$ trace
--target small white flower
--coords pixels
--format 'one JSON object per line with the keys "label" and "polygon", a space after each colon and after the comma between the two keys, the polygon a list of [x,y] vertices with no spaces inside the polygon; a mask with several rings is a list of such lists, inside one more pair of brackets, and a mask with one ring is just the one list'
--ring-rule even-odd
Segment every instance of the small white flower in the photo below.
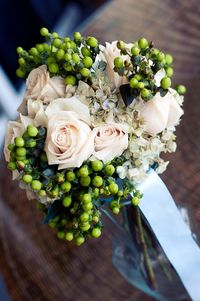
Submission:
{"label": "small white flower", "polygon": [[122,179],[126,178],[127,172],[127,168],[126,168],[123,166],[118,166],[116,170],[117,173],[121,179]]}

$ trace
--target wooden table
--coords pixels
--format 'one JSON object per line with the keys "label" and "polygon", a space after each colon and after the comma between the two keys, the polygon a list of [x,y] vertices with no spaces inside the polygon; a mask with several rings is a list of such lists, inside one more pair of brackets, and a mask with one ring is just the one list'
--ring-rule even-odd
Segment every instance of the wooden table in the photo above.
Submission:
{"label": "wooden table", "polygon": [[[41,223],[42,215],[36,210],[34,202],[27,201],[24,192],[17,187],[17,183],[11,182],[10,173],[6,171],[5,164],[1,162],[0,239],[0,266],[6,281],[12,300],[17,301],[37,300],[42,301],[93,301],[137,301],[141,300],[150,301],[151,299],[128,284],[112,266],[111,261],[112,250],[110,237],[108,231],[104,231],[102,238],[96,241],[91,241],[80,248],[73,247],[63,242],[58,242],[54,235],[53,231]],[[179,204],[189,205],[193,211],[195,221],[198,229],[200,225],[200,111],[199,83],[200,69],[200,20],[199,16],[200,8],[198,0],[139,0],[116,0],[109,3],[81,27],[83,33],[97,36],[102,42],[120,39],[130,42],[142,36],[154,41],[156,45],[164,50],[173,54],[175,58],[175,82],[187,84],[188,90],[184,107],[185,115],[177,133],[178,151],[167,157],[172,161],[167,171],[162,177]]]}

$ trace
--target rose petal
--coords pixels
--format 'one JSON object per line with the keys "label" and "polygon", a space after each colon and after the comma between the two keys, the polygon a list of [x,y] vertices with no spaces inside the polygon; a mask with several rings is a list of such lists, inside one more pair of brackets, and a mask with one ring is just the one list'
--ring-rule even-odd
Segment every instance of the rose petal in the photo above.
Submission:
{"label": "rose petal", "polygon": [[72,98],[60,98],[56,99],[50,103],[46,110],[46,114],[48,117],[48,118],[57,112],[62,111],[70,111],[74,112],[78,114],[79,118],[88,124],[90,124],[90,116],[89,109],[86,105],[81,102],[75,97],[70,97]]}

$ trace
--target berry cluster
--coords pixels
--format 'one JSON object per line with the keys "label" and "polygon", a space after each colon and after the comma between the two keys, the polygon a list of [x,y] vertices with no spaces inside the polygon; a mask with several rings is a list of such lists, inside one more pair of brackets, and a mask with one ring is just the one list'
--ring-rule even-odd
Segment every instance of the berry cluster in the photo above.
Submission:
{"label": "berry cluster", "polygon": [[118,175],[116,171],[117,167],[122,165],[124,159],[122,156],[106,164],[99,160],[85,162],[80,168],[66,169],[58,171],[56,165],[49,165],[46,154],[44,151],[44,147],[46,136],[46,129],[42,127],[36,127],[30,124],[24,133],[22,137],[16,137],[13,144],[9,144],[8,148],[10,151],[10,161],[8,164],[8,169],[13,170],[18,170],[20,174],[20,180],[24,182],[28,188],[35,192],[40,200],[47,197],[52,199],[51,205],[44,206],[40,205],[46,215],[46,220],[51,228],[56,228],[58,238],[70,241],[74,239],[76,244],[80,245],[89,237],[98,238],[101,234],[102,226],[100,208],[106,203],[110,203],[110,208],[114,214],[118,214],[121,206],[123,206],[124,200],[132,194],[132,204],[137,206],[141,197],[142,197],[131,182],[125,179],[119,183]]}
{"label": "berry cluster", "polygon": [[[146,38],[141,38],[135,43],[130,50],[123,41],[118,41],[117,46],[120,50],[121,56],[114,59],[114,70],[121,76],[127,76],[129,81],[130,88],[134,95],[139,95],[145,100],[149,100],[159,91],[164,95],[171,86],[171,78],[174,72],[172,67],[173,59],[172,55],[163,53],[158,49],[154,47],[152,42],[148,42]],[[155,74],[162,69],[166,70],[165,71],[166,75],[160,82],[161,87],[157,87],[155,80]],[[184,94],[186,90],[185,86],[179,84],[176,88],[179,94]],[[124,54],[131,59],[123,59]]]}
{"label": "berry cluster", "polygon": [[47,28],[42,28],[40,31],[41,35],[46,38],[46,43],[38,44],[26,51],[21,47],[17,47],[17,52],[19,56],[18,63],[19,63],[19,67],[16,72],[17,76],[21,78],[25,78],[31,70],[43,64],[47,65],[49,71],[52,77],[54,75],[59,75],[65,78],[66,84],[75,85],[79,79],[80,80],[89,81],[93,63],[97,54],[99,53],[99,47],[98,42],[96,38],[90,36],[83,38],[79,32],[75,32],[73,40],[68,37],[61,38],[56,32],[50,34]]}

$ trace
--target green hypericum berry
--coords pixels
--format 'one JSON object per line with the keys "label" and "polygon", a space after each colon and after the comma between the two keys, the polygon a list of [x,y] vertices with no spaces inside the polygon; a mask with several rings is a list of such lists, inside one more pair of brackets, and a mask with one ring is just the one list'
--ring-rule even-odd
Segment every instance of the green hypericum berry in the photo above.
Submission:
{"label": "green hypericum berry", "polygon": [[77,47],[76,43],[73,41],[71,41],[70,44],[71,44],[71,48],[75,50]]}
{"label": "green hypericum berry", "polygon": [[52,64],[49,64],[49,69],[51,73],[58,73],[59,69],[59,68],[58,64],[54,63],[50,63]]}
{"label": "green hypericum berry", "polygon": [[100,176],[95,176],[92,181],[93,186],[97,187],[101,187],[103,184],[103,178]]}
{"label": "green hypericum berry", "polygon": [[136,88],[138,84],[138,80],[137,79],[133,77],[134,78],[131,78],[129,83],[131,88]]}
{"label": "green hypericum berry", "polygon": [[157,54],[157,60],[161,62],[165,59],[165,57],[164,53],[160,52]]}
{"label": "green hypericum berry", "polygon": [[86,68],[90,68],[93,64],[93,61],[91,57],[89,56],[85,56],[82,61],[83,63]]}
{"label": "green hypericum berry", "polygon": [[48,66],[52,63],[55,63],[56,62],[55,57],[50,56],[47,58],[47,62]]}
{"label": "green hypericum berry", "polygon": [[90,70],[89,69],[84,67],[84,68],[81,69],[80,72],[83,77],[88,77],[90,74]]}
{"label": "green hypericum berry", "polygon": [[26,140],[25,147],[31,148],[34,148],[37,144],[35,140],[31,138],[27,141]]}
{"label": "green hypericum berry", "polygon": [[64,183],[65,179],[64,176],[65,175],[60,173],[59,175],[59,173],[55,176],[57,176],[57,182],[61,184]]}
{"label": "green hypericum berry", "polygon": [[21,54],[23,52],[23,48],[21,47],[17,47],[16,50],[17,54]]}
{"label": "green hypericum berry", "polygon": [[40,190],[38,194],[40,194],[38,195],[42,197],[46,196],[46,191],[44,190]]}
{"label": "green hypericum berry", "polygon": [[[16,160],[19,161],[23,161],[23,163],[26,159],[26,157],[24,156],[16,156]],[[18,161],[18,163],[19,163],[19,162]]]}
{"label": "green hypericum berry", "polygon": [[172,76],[174,72],[172,67],[168,67],[166,70],[166,74],[168,77],[172,77]]}
{"label": "green hypericum berry", "polygon": [[57,198],[59,193],[59,191],[57,187],[55,188],[51,191],[51,197],[53,198]]}
{"label": "green hypericum berry", "polygon": [[94,160],[96,161],[92,161],[91,165],[93,170],[97,172],[97,171],[101,171],[103,169],[103,165],[102,161],[98,160]]}
{"label": "green hypericum berry", "polygon": [[80,220],[83,222],[87,222],[89,219],[89,214],[86,212],[82,213],[80,216]]}
{"label": "green hypericum berry", "polygon": [[165,58],[166,63],[170,65],[171,63],[172,65],[173,59],[172,55],[168,54],[167,55],[166,53]]}
{"label": "green hypericum berry", "polygon": [[38,44],[37,43],[36,48],[40,53],[44,51],[45,49],[43,44]]}
{"label": "green hypericum berry", "polygon": [[78,236],[75,241],[77,246],[79,246],[83,244],[85,242],[85,238],[82,236]]}
{"label": "green hypericum berry", "polygon": [[32,47],[29,51],[29,53],[33,56],[37,56],[39,54],[37,49],[34,47]]}
{"label": "green hypericum berry", "polygon": [[146,38],[142,38],[138,40],[138,46],[142,49],[144,49],[148,47],[149,46],[148,42]]}
{"label": "green hypericum berry", "polygon": [[59,49],[56,53],[56,56],[58,60],[62,60],[63,59],[65,55],[65,51],[63,49]]}
{"label": "green hypericum berry", "polygon": [[58,231],[57,234],[57,238],[60,239],[64,239],[65,238],[65,234],[64,231]]}
{"label": "green hypericum berry", "polygon": [[27,174],[25,174],[25,176],[24,174],[22,178],[25,183],[30,184],[32,181],[32,176]]}
{"label": "green hypericum berry", "polygon": [[16,74],[19,78],[23,78],[25,76],[26,72],[23,70],[19,68],[16,70]]}
{"label": "green hypericum berry", "polygon": [[161,83],[161,87],[166,90],[169,88],[170,88],[171,84],[171,79],[168,77],[164,77],[163,79],[162,77]]}
{"label": "green hypericum berry", "polygon": [[66,53],[64,57],[65,60],[69,62],[70,60],[71,62],[72,58],[71,54],[67,53]]}
{"label": "green hypericum berry", "polygon": [[139,54],[140,53],[140,49],[136,46],[134,46],[131,48],[131,52],[133,56],[135,56]]}
{"label": "green hypericum berry", "polygon": [[44,27],[40,29],[40,34],[43,36],[48,36],[49,34],[49,32],[47,28]]}
{"label": "green hypericum berry", "polygon": [[147,98],[148,97],[150,93],[148,89],[145,88],[141,90],[141,94],[142,98]]}
{"label": "green hypericum berry", "polygon": [[131,201],[134,206],[138,206],[138,205],[140,201],[140,199],[138,197],[134,196]]}
{"label": "green hypericum berry", "polygon": [[67,72],[71,72],[73,69],[74,68],[70,65],[66,64],[64,64],[64,68]]}
{"label": "green hypericum berry", "polygon": [[12,170],[16,170],[17,167],[15,162],[9,162],[7,165],[7,167],[8,169],[14,171]]}
{"label": "green hypericum berry", "polygon": [[114,66],[117,68],[122,68],[124,64],[123,61],[124,60],[120,57],[116,57],[114,60]]}
{"label": "green hypericum berry", "polygon": [[48,224],[50,228],[56,228],[57,226],[58,225],[54,222],[52,221],[51,220]]}
{"label": "green hypericum berry", "polygon": [[177,85],[176,88],[177,92],[182,95],[183,94],[185,94],[187,90],[185,86],[183,85]]}
{"label": "green hypericum berry", "polygon": [[99,189],[98,188],[94,188],[93,193],[94,191],[94,196],[97,197],[99,196]]}
{"label": "green hypericum berry", "polygon": [[66,43],[71,41],[72,40],[68,37],[64,37],[64,42]]}
{"label": "green hypericum berry", "polygon": [[120,190],[118,192],[118,196],[121,197],[122,197],[124,193],[122,192],[124,191]]}
{"label": "green hypericum berry", "polygon": [[66,77],[65,80],[66,85],[72,85],[72,86],[76,85],[77,80],[76,80],[75,76],[71,75],[70,75]]}
{"label": "green hypericum berry", "polygon": [[65,237],[66,240],[68,241],[72,241],[74,237],[73,233],[71,232],[66,232]]}
{"label": "green hypericum berry", "polygon": [[25,143],[24,139],[21,137],[16,137],[15,140],[15,145],[18,147],[23,147]]}
{"label": "green hypericum berry", "polygon": [[27,128],[27,133],[29,137],[36,137],[38,133],[38,129],[34,126],[33,125],[29,125]]}
{"label": "green hypericum berry", "polygon": [[91,194],[87,193],[85,195],[84,193],[82,200],[84,204],[90,203],[92,200]]}
{"label": "green hypericum berry", "polygon": [[17,163],[17,167],[19,170],[23,170],[25,168],[25,164],[24,161],[17,160],[16,165]]}
{"label": "green hypericum berry", "polygon": [[94,48],[98,46],[98,42],[96,38],[92,37],[90,37],[87,39],[87,43],[90,47]]}
{"label": "green hypericum berry", "polygon": [[97,238],[99,238],[101,235],[101,229],[99,228],[93,228],[92,232],[91,233],[92,237]]}
{"label": "green hypericum berry", "polygon": [[93,207],[93,203],[91,202],[88,203],[83,205],[82,207],[84,211],[90,211]]}
{"label": "green hypericum berry", "polygon": [[159,52],[160,51],[156,48],[153,48],[152,51],[152,55],[157,56]]}
{"label": "green hypericum berry", "polygon": [[113,165],[109,164],[110,165],[106,165],[105,169],[105,173],[109,176],[112,176],[113,175],[115,171],[115,167]]}
{"label": "green hypericum berry", "polygon": [[117,184],[113,182],[113,184],[112,182],[109,186],[109,190],[112,194],[116,194],[117,193],[119,189]]}
{"label": "green hypericum berry", "polygon": [[90,176],[86,176],[88,177],[80,177],[79,181],[80,181],[81,186],[86,187],[90,185],[91,181],[91,180]]}
{"label": "green hypericum berry", "polygon": [[80,226],[80,229],[83,231],[88,231],[90,228],[90,224],[89,223],[85,223],[85,224]]}
{"label": "green hypericum berry", "polygon": [[77,53],[73,53],[72,55],[72,59],[77,65],[80,61],[80,58],[78,54]]}
{"label": "green hypericum berry", "polygon": [[31,184],[31,188],[36,191],[37,191],[41,190],[42,186],[42,183],[38,180],[33,180]]}
{"label": "green hypericum berry", "polygon": [[24,57],[23,59],[22,57],[18,59],[19,66],[20,65],[22,66],[26,64],[25,63]]}
{"label": "green hypericum berry", "polygon": [[24,147],[20,147],[16,149],[16,156],[18,156],[22,157],[26,155],[26,149]]}
{"label": "green hypericum berry", "polygon": [[68,171],[66,175],[66,179],[70,182],[75,180],[76,176],[74,172],[70,171]]}
{"label": "green hypericum berry", "polygon": [[119,214],[120,210],[121,209],[117,206],[113,207],[112,210],[113,214],[117,214],[115,215]]}
{"label": "green hypericum berry", "polygon": [[82,177],[87,177],[89,175],[89,171],[87,167],[81,167],[79,170],[79,176]]}
{"label": "green hypericum berry", "polygon": [[142,88],[143,90],[145,86],[143,82],[138,82],[138,83],[136,87],[141,90]]}
{"label": "green hypericum berry", "polygon": [[86,47],[82,47],[81,50],[82,55],[85,56],[89,56],[90,58],[91,54],[90,50]]}
{"label": "green hypericum berry", "polygon": [[92,221],[95,223],[98,223],[99,221],[99,216],[95,215],[92,217]]}
{"label": "green hypericum berry", "polygon": [[61,185],[61,189],[65,192],[69,192],[71,189],[71,183],[69,182],[65,182]]}
{"label": "green hypericum berry", "polygon": [[134,78],[139,82],[142,78],[142,76],[138,74],[136,74],[135,76],[134,74]]}
{"label": "green hypericum berry", "polygon": [[[51,49],[51,48],[47,43],[43,43],[44,51],[50,51]],[[40,51],[39,49],[38,51]]]}
{"label": "green hypericum berry", "polygon": [[[8,150],[13,151],[15,149],[15,145],[13,144],[9,144],[8,146]],[[23,146],[23,145],[22,144],[22,146]]]}
{"label": "green hypericum berry", "polygon": [[52,41],[52,45],[56,47],[57,49],[62,43],[62,42],[59,38],[55,38],[53,42]]}
{"label": "green hypericum berry", "polygon": [[120,39],[117,43],[117,45],[118,49],[123,50],[125,49],[125,43],[121,40]]}
{"label": "green hypericum berry", "polygon": [[68,40],[68,42],[65,42],[65,49],[67,50],[71,49],[71,44]]}
{"label": "green hypericum berry", "polygon": [[77,41],[81,40],[82,36],[81,36],[80,32],[75,32],[74,35],[74,39]]}
{"label": "green hypericum berry", "polygon": [[64,207],[69,207],[71,205],[72,201],[72,200],[71,196],[67,196],[63,198],[62,203]]}

